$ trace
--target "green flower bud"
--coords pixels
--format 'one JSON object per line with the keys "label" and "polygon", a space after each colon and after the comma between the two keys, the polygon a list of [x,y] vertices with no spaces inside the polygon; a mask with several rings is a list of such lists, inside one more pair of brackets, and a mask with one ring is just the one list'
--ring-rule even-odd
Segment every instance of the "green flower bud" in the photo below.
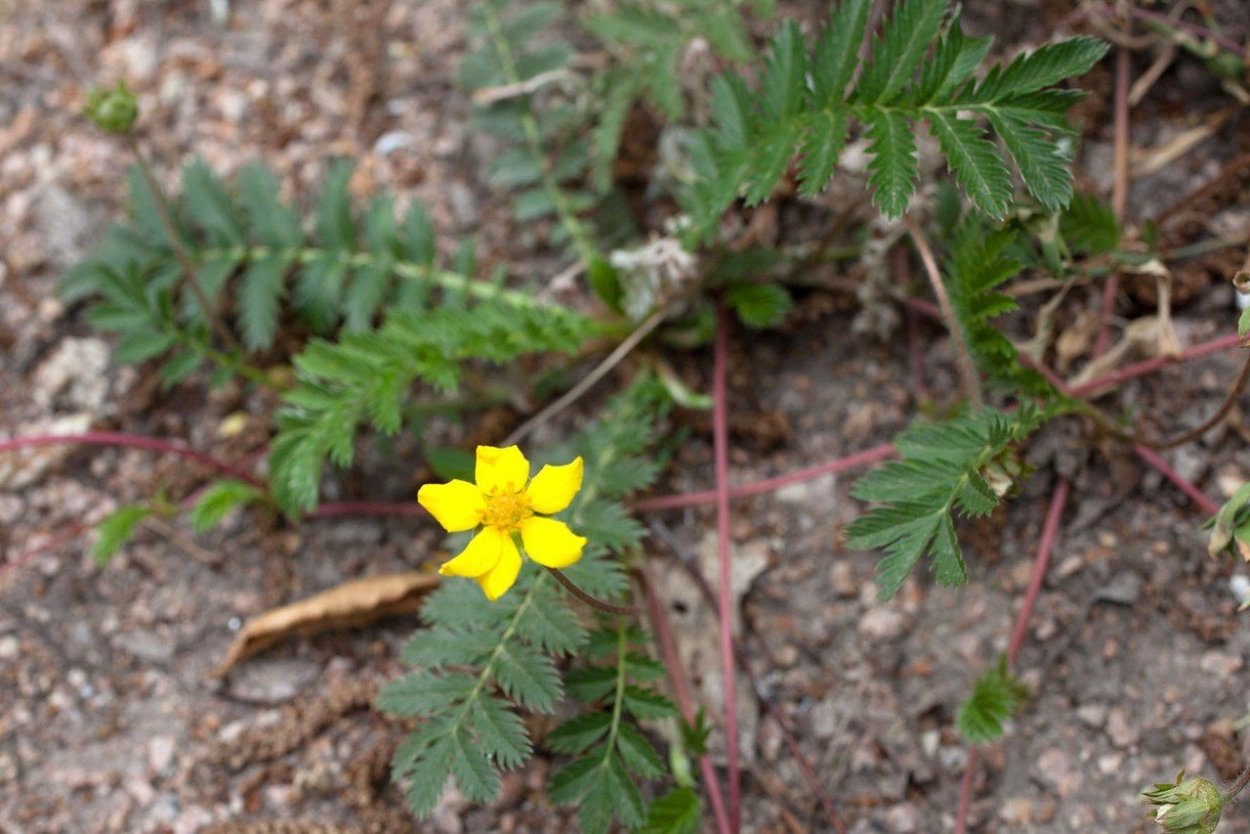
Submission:
{"label": "green flower bud", "polygon": [[129,132],[138,116],[138,106],[136,96],[127,89],[124,82],[119,80],[116,89],[97,88],[88,93],[84,114],[103,130],[113,134],[124,134]]}
{"label": "green flower bud", "polygon": [[1149,803],[1155,807],[1153,818],[1164,831],[1174,834],[1213,834],[1220,820],[1224,799],[1219,789],[1207,779],[1196,777],[1185,780],[1183,770],[1174,783],[1160,783],[1155,785],[1154,789],[1142,792]]}

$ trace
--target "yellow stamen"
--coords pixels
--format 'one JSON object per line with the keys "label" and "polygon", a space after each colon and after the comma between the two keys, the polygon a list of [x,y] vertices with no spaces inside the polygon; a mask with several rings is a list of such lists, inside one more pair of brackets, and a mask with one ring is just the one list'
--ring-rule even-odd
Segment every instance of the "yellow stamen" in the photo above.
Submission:
{"label": "yellow stamen", "polygon": [[534,514],[523,491],[506,493],[493,494],[486,496],[486,505],[482,512],[482,523],[506,533],[519,531],[521,523]]}

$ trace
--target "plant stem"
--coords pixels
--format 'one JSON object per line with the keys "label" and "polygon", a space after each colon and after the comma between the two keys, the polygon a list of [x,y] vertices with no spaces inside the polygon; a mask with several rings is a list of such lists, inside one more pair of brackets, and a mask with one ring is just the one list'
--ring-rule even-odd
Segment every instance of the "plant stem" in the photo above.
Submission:
{"label": "plant stem", "polygon": [[974,746],[969,751],[960,785],[960,792],[957,807],[955,830],[956,834],[964,834],[967,830],[967,821],[970,805],[975,772],[979,762],[979,748]]}
{"label": "plant stem", "polygon": [[[412,261],[396,260],[390,262],[391,271],[402,278],[427,282],[446,291],[461,292],[474,297],[532,309],[571,311],[557,304],[538,301],[531,295],[520,291],[501,287],[487,281],[475,280],[468,276]],[[253,261],[280,255],[300,264],[305,264],[325,257],[327,250],[313,246],[290,248],[263,246],[238,246],[207,249],[201,252],[201,258],[206,261],[218,260]],[[345,259],[350,268],[374,267],[380,260],[378,255],[369,251],[354,252]]]}
{"label": "plant stem", "polygon": [[271,389],[275,391],[281,391],[282,387],[277,384],[263,371],[247,362],[242,358],[242,354],[227,354],[216,349],[206,342],[201,342],[186,332],[178,330],[173,335],[188,346],[192,350],[199,352],[207,359],[257,384]]}
{"label": "plant stem", "polygon": [[211,303],[198,281],[194,266],[174,225],[168,202],[151,166],[133,134],[127,133],[124,138],[135,159],[143,178],[149,189],[170,245],[183,271],[184,284],[191,292],[202,309],[213,330],[229,349],[243,354],[243,348],[221,319],[215,306]]}
{"label": "plant stem", "polygon": [[[637,574],[656,641],[659,647],[662,660],[667,670],[677,704],[686,724],[693,724],[696,720],[696,714],[668,619],[661,605],[644,562],[640,566]],[[705,753],[699,759],[704,786],[711,804],[718,834],[729,834],[730,826],[716,770],[709,756]]]}
{"label": "plant stem", "polygon": [[946,324],[956,348],[959,368],[965,392],[975,410],[979,410],[985,407],[979,379],[964,332],[952,305],[932,251],[925,236],[913,218],[906,216],[903,221],[916,246]]}
{"label": "plant stem", "polygon": [[1070,483],[1066,478],[1060,477],[1049,503],[1024,600],[1016,619],[1006,653],[1009,663],[1014,663],[1027,635],[1028,623],[1034,609],[1045,575],[1062,515],[1070,493]]}
{"label": "plant stem", "polygon": [[561,571],[555,568],[547,568],[548,572],[566,589],[578,599],[590,606],[605,613],[618,615],[629,616],[633,613],[631,608],[627,606],[618,606],[599,599],[589,594],[574,583]]}
{"label": "plant stem", "polygon": [[[835,474],[869,465],[893,457],[897,452],[892,444],[883,444],[858,453],[782,475],[729,488],[730,498],[741,498],[770,492],[791,484],[805,482],[827,474]],[[638,499],[630,504],[634,511],[648,511],[680,508],[716,503],[717,491],[709,490]]]}
{"label": "plant stem", "polygon": [[1218,410],[1209,418],[1197,427],[1186,432],[1179,436],[1166,441],[1160,441],[1149,444],[1156,449],[1167,449],[1182,445],[1198,439],[1208,431],[1222,421],[1234,407],[1250,379],[1250,354],[1248,354],[1237,376],[1230,386],[1227,396]]}
{"label": "plant stem", "polygon": [[[1129,105],[1128,100],[1131,53],[1127,47],[1120,45],[1117,49],[1117,55],[1114,97],[1114,174],[1112,197],[1112,210],[1118,224],[1124,223],[1130,179],[1129,162]],[[1094,357],[1104,354],[1110,344],[1112,333],[1112,320],[1119,281],[1119,272],[1113,271],[1106,277],[1101,308],[1101,322],[1093,350]]]}
{"label": "plant stem", "polygon": [[[1066,478],[1060,477],[1049,503],[1024,600],[1015,620],[1006,654],[1009,663],[1014,663],[1028,632],[1028,624],[1036,604],[1050,558],[1058,528],[1070,491],[1070,483]],[[979,759],[979,749],[974,746],[969,753],[961,783],[956,816],[955,834],[966,834],[974,775]]]}
{"label": "plant stem", "polygon": [[1199,507],[1204,512],[1209,515],[1215,515],[1219,510],[1219,506],[1173,468],[1154,450],[1143,444],[1134,444],[1134,450],[1144,461],[1157,470],[1175,485]]}
{"label": "plant stem", "polygon": [[[527,101],[526,109],[520,117],[530,151],[540,162],[542,183],[556,210],[562,224],[569,235],[580,258],[589,265],[597,256],[597,251],[588,234],[554,175],[550,159],[546,155],[539,126]],[[509,85],[521,85],[521,81],[510,46],[503,31],[501,22],[494,6],[486,2],[481,7],[493,46],[499,58],[503,73]]]}
{"label": "plant stem", "polygon": [[[738,663],[753,692],[760,710],[776,722],[787,745],[812,793],[816,796],[837,834],[847,834],[846,825],[837,812],[831,796],[821,783],[813,767],[799,746],[785,714],[774,703],[753,671],[749,659],[741,646],[734,646]],[[676,556],[680,565],[694,582],[705,602],[711,609],[716,610],[716,596],[706,578],[699,569],[694,558],[682,549],[668,529],[657,521],[651,521],[650,530],[667,545]]]}
{"label": "plant stem", "polygon": [[1250,765],[1247,765],[1233,781],[1222,788],[1220,792],[1222,797],[1225,802],[1230,802],[1236,799],[1250,782]]}
{"label": "plant stem", "polygon": [[717,514],[717,546],[719,566],[719,628],[725,714],[726,752],[728,775],[728,809],[731,832],[738,832],[740,825],[740,785],[734,640],[732,629],[732,602],[730,552],[730,521],[728,471],[727,380],[729,314],[722,298],[717,302],[717,323],[714,352],[713,393],[713,435]]}
{"label": "plant stem", "polygon": [[664,320],[668,312],[665,307],[655,311],[644,321],[587,375],[563,395],[526,421],[506,437],[501,446],[514,445],[574,403],[623,360],[644,339]]}
{"label": "plant stem", "polygon": [[1235,333],[1201,343],[1185,350],[1175,357],[1161,356],[1124,366],[1118,370],[1073,387],[1068,390],[1069,395],[1084,397],[1102,388],[1118,386],[1124,382],[1153,372],[1169,365],[1194,359],[1240,345],[1240,339]]}
{"label": "plant stem", "polygon": [[28,448],[73,444],[137,448],[172,454],[192,460],[218,472],[244,481],[253,486],[264,488],[264,482],[255,475],[205,453],[187,447],[176,442],[143,436],[112,432],[88,432],[78,434],[56,435],[39,435],[20,437],[0,441],[0,453]]}
{"label": "plant stem", "polygon": [[1232,39],[1201,25],[1188,22],[1182,19],[1170,17],[1160,13],[1130,6],[1128,11],[1129,15],[1158,25],[1165,28],[1172,28],[1185,30],[1197,36],[1211,40],[1243,60],[1250,58],[1250,51]]}

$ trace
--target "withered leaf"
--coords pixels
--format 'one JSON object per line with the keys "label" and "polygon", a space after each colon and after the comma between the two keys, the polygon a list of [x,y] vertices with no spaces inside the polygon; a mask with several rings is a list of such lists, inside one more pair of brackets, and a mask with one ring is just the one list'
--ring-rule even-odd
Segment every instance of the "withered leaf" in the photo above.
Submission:
{"label": "withered leaf", "polygon": [[222,677],[238,662],[290,636],[315,634],[329,630],[362,626],[384,617],[417,612],[427,593],[438,587],[440,579],[438,575],[414,572],[382,575],[351,581],[293,603],[270,610],[250,619],[241,630],[220,665],[213,673],[215,677]]}

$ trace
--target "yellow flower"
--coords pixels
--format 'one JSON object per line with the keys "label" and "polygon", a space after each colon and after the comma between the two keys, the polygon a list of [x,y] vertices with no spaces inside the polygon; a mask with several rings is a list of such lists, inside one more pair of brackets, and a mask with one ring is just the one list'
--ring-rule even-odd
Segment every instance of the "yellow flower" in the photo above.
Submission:
{"label": "yellow flower", "polygon": [[417,500],[449,533],[481,528],[461,553],[440,567],[439,574],[474,578],[491,601],[499,599],[514,583],[522,564],[515,537],[518,533],[528,557],[548,568],[564,568],[580,560],[587,539],[573,533],[565,523],[538,514],[555,514],[567,508],[582,485],[584,465],[580,456],[568,464],[559,466],[546,465],[531,481],[529,463],[516,445],[504,448],[480,446],[476,450],[475,484],[459,479],[443,484],[422,485]]}

